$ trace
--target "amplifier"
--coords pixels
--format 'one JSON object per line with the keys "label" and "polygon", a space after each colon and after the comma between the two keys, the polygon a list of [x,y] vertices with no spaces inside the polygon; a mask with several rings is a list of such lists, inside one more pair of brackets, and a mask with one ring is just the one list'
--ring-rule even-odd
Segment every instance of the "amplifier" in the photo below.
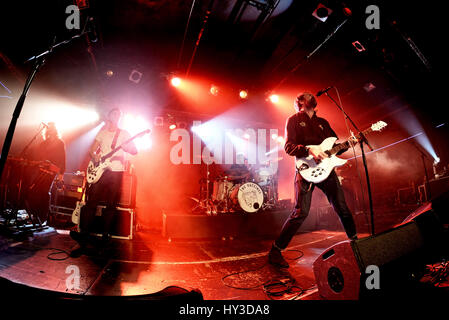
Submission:
{"label": "amplifier", "polygon": [[[136,198],[137,180],[136,175],[125,172],[123,175],[121,190],[120,196],[120,200],[117,206],[124,208],[135,208],[136,204]],[[106,203],[106,199],[102,199],[99,203]]]}
{"label": "amplifier", "polygon": [[119,207],[128,208],[135,208],[136,204],[136,198],[137,180],[136,175],[127,173],[124,173],[122,183],[121,196],[119,204]]}
{"label": "amplifier", "polygon": [[63,179],[63,188],[58,188],[55,180],[52,184],[49,192],[50,194],[50,207],[49,207],[51,216],[55,217],[57,215],[72,216],[72,212],[76,207],[76,202],[81,200],[83,193],[85,185],[85,178],[84,174],[78,173],[65,173]]}
{"label": "amplifier", "polygon": [[[114,216],[111,227],[111,238],[123,239],[132,240],[133,236],[135,217],[135,210],[128,208],[117,207]],[[101,217],[105,206],[98,206],[93,224],[93,233],[98,236],[102,236],[103,228],[102,230],[103,225]]]}

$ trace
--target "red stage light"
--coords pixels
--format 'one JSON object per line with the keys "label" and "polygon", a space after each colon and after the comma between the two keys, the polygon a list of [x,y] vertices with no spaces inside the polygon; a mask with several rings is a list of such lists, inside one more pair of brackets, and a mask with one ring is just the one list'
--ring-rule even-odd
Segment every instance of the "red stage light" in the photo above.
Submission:
{"label": "red stage light", "polygon": [[248,92],[245,90],[241,90],[239,93],[240,98],[242,99],[246,99],[248,96]]}
{"label": "red stage light", "polygon": [[219,92],[219,88],[217,86],[213,85],[211,85],[210,92],[212,95],[217,96]]}
{"label": "red stage light", "polygon": [[279,96],[275,94],[271,94],[269,98],[272,103],[278,103],[279,101]]}
{"label": "red stage light", "polygon": [[179,77],[173,77],[171,80],[171,82],[172,86],[177,87],[179,87],[180,86],[182,81],[181,80]]}

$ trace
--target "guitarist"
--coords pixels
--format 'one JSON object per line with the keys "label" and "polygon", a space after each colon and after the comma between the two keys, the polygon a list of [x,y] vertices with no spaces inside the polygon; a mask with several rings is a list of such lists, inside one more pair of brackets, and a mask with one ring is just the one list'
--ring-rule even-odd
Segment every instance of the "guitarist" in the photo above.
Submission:
{"label": "guitarist", "polygon": [[[90,185],[87,191],[86,204],[81,210],[80,215],[80,233],[72,231],[70,233],[71,237],[79,243],[81,247],[71,252],[71,257],[77,257],[84,253],[87,245],[89,235],[96,212],[97,207],[101,201],[106,201],[106,207],[103,211],[102,215],[103,221],[103,237],[102,239],[105,245],[109,239],[110,229],[114,212],[117,205],[120,199],[120,192],[127,153],[134,155],[138,153],[135,145],[132,141],[127,144],[123,145],[121,149],[114,154],[111,159],[111,165],[102,175],[99,181]],[[117,107],[109,111],[106,124],[97,135],[92,145],[89,150],[89,155],[94,162],[98,162],[102,156],[108,153],[116,147],[120,145],[131,137],[128,132],[119,128],[118,124],[121,117],[121,111]]]}
{"label": "guitarist", "polygon": [[[347,235],[351,239],[356,239],[356,228],[350,211],[346,203],[343,191],[335,171],[332,171],[328,178],[322,182],[315,185],[307,181],[297,172],[295,176],[295,185],[296,203],[293,211],[285,223],[279,236],[273,244],[268,257],[271,264],[283,268],[290,267],[281,254],[281,250],[285,249],[308,215],[310,209],[313,190],[317,186],[325,193],[329,201],[340,218]],[[308,92],[298,95],[295,101],[295,108],[297,113],[287,119],[286,128],[286,142],[284,148],[287,154],[299,158],[306,157],[311,154],[316,161],[323,159],[328,156],[318,147],[314,147],[308,148],[307,145],[319,145],[325,138],[337,136],[326,120],[317,116],[315,110],[317,102],[314,96]],[[341,153],[346,152],[347,148],[339,152]]]}

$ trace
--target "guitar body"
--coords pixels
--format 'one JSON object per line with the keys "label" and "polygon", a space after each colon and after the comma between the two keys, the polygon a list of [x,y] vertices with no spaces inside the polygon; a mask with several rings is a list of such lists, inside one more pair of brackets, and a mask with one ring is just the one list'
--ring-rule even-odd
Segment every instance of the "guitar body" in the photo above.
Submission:
{"label": "guitar body", "polygon": [[73,211],[72,216],[72,222],[77,225],[80,223],[80,215],[81,209],[85,204],[85,202],[81,201],[77,201],[75,210]]}
{"label": "guitar body", "polygon": [[86,179],[89,184],[95,183],[99,181],[101,177],[105,170],[109,168],[111,163],[110,163],[109,159],[106,160],[96,165],[93,161],[90,161],[88,166],[87,169]]}
{"label": "guitar body", "polygon": [[[306,181],[314,183],[319,183],[325,180],[330,174],[334,168],[344,165],[348,161],[343,159],[338,158],[336,155],[332,155],[322,160],[318,164],[311,155],[307,157],[301,158],[296,160],[296,167],[301,175]],[[324,140],[319,146],[323,152],[332,148],[337,138],[333,137],[329,137]]]}
{"label": "guitar body", "polygon": [[99,181],[103,173],[110,168],[111,164],[110,158],[119,150],[126,144],[139,137],[151,132],[151,129],[146,129],[122,143],[122,144],[111,151],[107,154],[101,157],[100,161],[96,163],[91,160],[88,165],[87,170],[86,179],[89,184],[95,183]]}

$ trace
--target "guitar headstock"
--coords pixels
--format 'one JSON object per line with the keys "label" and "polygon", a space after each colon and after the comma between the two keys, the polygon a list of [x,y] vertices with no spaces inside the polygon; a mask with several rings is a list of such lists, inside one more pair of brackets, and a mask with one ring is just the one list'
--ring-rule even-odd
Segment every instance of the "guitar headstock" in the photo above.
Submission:
{"label": "guitar headstock", "polygon": [[383,121],[379,121],[371,125],[371,130],[374,131],[380,131],[384,129],[387,125],[387,123]]}

